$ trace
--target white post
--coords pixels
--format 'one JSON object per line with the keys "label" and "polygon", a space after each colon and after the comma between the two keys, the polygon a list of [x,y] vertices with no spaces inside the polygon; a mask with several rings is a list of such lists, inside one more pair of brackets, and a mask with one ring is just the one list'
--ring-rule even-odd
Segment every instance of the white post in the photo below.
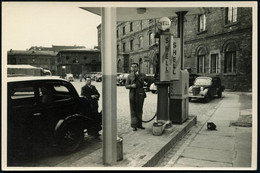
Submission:
{"label": "white post", "polygon": [[117,159],[117,106],[116,71],[116,61],[117,57],[116,48],[116,8],[104,7],[102,10],[102,42],[101,52],[102,60],[102,73],[103,71],[102,80],[102,102],[103,124],[103,164],[108,165],[112,165],[116,163]]}

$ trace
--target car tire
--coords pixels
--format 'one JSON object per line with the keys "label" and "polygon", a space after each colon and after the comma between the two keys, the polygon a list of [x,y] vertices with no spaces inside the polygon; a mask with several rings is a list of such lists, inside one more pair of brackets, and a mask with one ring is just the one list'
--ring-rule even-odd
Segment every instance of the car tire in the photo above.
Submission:
{"label": "car tire", "polygon": [[210,99],[209,95],[206,95],[204,99],[204,102],[207,103],[211,100]]}
{"label": "car tire", "polygon": [[58,145],[62,151],[62,152],[69,153],[76,151],[82,143],[84,138],[84,133],[83,129],[78,127],[78,125],[74,124],[70,124],[64,128],[61,132],[58,137]]}
{"label": "car tire", "polygon": [[152,90],[152,93],[155,94],[158,92],[156,90]]}
{"label": "car tire", "polygon": [[222,91],[219,91],[218,94],[218,98],[221,98],[222,96]]}

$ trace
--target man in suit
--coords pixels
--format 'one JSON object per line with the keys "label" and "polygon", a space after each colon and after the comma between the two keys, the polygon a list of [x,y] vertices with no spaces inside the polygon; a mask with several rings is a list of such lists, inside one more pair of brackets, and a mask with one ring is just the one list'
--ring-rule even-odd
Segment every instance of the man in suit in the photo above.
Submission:
{"label": "man in suit", "polygon": [[86,77],[86,85],[81,88],[81,96],[85,97],[88,101],[89,102],[91,107],[91,112],[93,113],[94,111],[94,113],[98,112],[98,102],[100,95],[98,91],[94,85],[91,85],[91,79],[88,75],[88,77]]}
{"label": "man in suit", "polygon": [[146,94],[143,88],[144,84],[145,79],[146,81],[146,76],[144,73],[140,73],[138,63],[132,63],[131,66],[131,72],[128,76],[126,80],[126,84],[125,85],[126,89],[129,89],[129,98],[130,106],[131,122],[131,126],[133,129],[133,131],[137,131],[137,128],[141,129],[145,129],[142,125],[142,121],[143,107],[144,99],[146,98]]}

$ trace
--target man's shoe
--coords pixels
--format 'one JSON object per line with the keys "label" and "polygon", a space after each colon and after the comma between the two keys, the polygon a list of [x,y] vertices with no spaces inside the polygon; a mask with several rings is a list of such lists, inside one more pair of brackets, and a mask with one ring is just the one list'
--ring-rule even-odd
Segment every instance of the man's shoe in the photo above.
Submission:
{"label": "man's shoe", "polygon": [[137,131],[137,128],[133,128],[133,131]]}
{"label": "man's shoe", "polygon": [[145,129],[145,127],[141,126],[137,128],[141,129]]}

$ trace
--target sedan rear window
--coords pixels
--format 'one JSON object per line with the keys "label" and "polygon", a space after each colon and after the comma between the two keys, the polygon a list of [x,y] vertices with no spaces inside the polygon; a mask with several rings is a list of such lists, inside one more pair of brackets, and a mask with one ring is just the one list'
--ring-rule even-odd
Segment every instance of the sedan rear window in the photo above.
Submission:
{"label": "sedan rear window", "polygon": [[65,86],[59,85],[55,85],[57,86],[54,86],[55,91],[58,92],[65,92],[69,93],[69,91]]}
{"label": "sedan rear window", "polygon": [[11,92],[11,99],[15,99],[30,98],[35,97],[34,94],[34,88],[32,87],[23,87],[19,88],[13,88]]}
{"label": "sedan rear window", "polygon": [[25,87],[21,86],[21,87],[16,86],[18,87],[9,88],[9,97],[11,102],[10,102],[12,106],[30,106],[36,103],[35,92],[33,87]]}
{"label": "sedan rear window", "polygon": [[66,86],[60,85],[54,84],[56,85],[48,85],[40,87],[40,94],[41,102],[44,103],[50,103],[54,102],[65,101],[69,99],[72,99],[73,97],[70,92]]}

